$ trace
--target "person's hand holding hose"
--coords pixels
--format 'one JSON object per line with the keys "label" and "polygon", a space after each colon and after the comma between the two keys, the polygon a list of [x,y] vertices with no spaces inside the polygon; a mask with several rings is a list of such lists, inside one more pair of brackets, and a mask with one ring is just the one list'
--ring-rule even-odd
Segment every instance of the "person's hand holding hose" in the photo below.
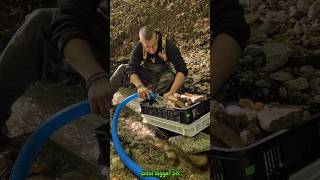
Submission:
{"label": "person's hand holding hose", "polygon": [[98,114],[105,116],[109,115],[109,111],[111,104],[112,100],[112,96],[110,88],[110,81],[109,76],[104,72],[100,72],[102,73],[97,73],[93,75],[88,79],[86,83],[86,87],[88,91],[88,98],[92,112]]}
{"label": "person's hand holding hose", "polygon": [[138,96],[144,99],[150,99],[150,93],[152,93],[152,91],[151,91],[146,87],[141,84],[141,86],[140,84],[137,88],[137,93],[140,95]]}

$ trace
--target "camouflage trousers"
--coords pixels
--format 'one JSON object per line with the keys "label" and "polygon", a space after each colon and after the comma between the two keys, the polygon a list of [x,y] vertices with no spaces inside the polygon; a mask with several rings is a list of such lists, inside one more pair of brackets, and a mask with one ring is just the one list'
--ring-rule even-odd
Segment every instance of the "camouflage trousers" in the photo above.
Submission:
{"label": "camouflage trousers", "polygon": [[[161,95],[169,91],[175,79],[175,74],[168,65],[164,64],[147,64],[138,69],[136,69],[136,72],[143,84],[150,89],[155,92]],[[127,67],[128,69],[128,64],[121,64],[117,69],[112,75],[110,80],[110,84],[113,89],[113,93],[117,91],[120,87],[127,87],[131,85],[130,82],[129,78],[126,72]]]}

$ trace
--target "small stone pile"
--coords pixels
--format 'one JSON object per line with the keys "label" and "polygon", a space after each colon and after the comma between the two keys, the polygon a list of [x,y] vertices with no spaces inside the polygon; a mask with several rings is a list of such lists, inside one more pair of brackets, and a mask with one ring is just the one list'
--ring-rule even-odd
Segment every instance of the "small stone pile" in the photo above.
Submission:
{"label": "small stone pile", "polygon": [[[275,132],[301,124],[310,119],[310,113],[298,107],[281,105],[276,103],[267,105],[260,102],[254,102],[249,99],[240,99],[238,104],[228,105],[224,105],[215,101],[212,102],[211,112],[214,117],[212,128],[213,136],[217,139],[221,141],[221,143],[228,147],[241,147],[249,145]],[[212,144],[216,144],[214,140]]]}
{"label": "small stone pile", "polygon": [[166,101],[162,100],[158,100],[155,104],[153,104],[154,107],[165,108],[171,108],[169,109],[176,108],[184,108],[184,109],[188,108],[193,105],[203,101],[207,99],[208,98],[204,95],[192,94],[188,93],[180,94],[176,93],[172,96],[168,97],[168,100]]}

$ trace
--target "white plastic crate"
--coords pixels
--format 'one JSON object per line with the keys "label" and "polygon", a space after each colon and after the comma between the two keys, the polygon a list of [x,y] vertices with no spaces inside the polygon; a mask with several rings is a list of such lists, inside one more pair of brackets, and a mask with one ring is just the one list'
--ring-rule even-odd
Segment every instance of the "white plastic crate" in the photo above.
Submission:
{"label": "white plastic crate", "polygon": [[210,125],[210,114],[208,111],[208,113],[199,118],[199,119],[188,125],[173,121],[157,117],[148,115],[146,114],[142,114],[144,124],[145,123],[146,123],[165,129],[173,132],[178,133],[185,136],[192,137],[194,136]]}

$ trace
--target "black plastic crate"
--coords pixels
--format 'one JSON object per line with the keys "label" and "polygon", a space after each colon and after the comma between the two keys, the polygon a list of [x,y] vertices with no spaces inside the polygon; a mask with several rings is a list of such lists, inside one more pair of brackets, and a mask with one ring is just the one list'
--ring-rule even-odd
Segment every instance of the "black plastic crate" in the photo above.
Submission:
{"label": "black plastic crate", "polygon": [[151,107],[148,103],[147,101],[142,102],[141,105],[141,113],[158,117],[178,122],[185,124],[190,124],[204,115],[210,111],[210,99],[212,98],[207,98],[206,100],[195,104],[189,107],[184,109],[180,108],[170,109],[165,108]]}
{"label": "black plastic crate", "polygon": [[109,123],[106,123],[102,125],[95,129],[95,136],[97,140],[99,146],[100,152],[99,158],[98,160],[98,164],[104,166],[109,167],[110,163],[110,157],[109,159],[110,153],[109,148],[111,136],[110,138],[110,127]]}
{"label": "black plastic crate", "polygon": [[300,126],[290,129],[282,130],[267,137],[247,147],[241,148],[226,148],[212,147],[208,155],[210,160],[211,170],[211,180],[287,180],[289,176],[319,158],[320,158],[320,112],[312,117],[310,121]]}

